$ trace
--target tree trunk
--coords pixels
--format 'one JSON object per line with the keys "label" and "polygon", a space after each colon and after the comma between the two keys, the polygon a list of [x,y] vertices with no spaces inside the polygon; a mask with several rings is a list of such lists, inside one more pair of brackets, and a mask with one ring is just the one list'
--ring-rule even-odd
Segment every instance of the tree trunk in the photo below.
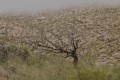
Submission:
{"label": "tree trunk", "polygon": [[75,51],[74,53],[73,51],[72,55],[73,59],[73,63],[76,68],[78,64],[78,57]]}

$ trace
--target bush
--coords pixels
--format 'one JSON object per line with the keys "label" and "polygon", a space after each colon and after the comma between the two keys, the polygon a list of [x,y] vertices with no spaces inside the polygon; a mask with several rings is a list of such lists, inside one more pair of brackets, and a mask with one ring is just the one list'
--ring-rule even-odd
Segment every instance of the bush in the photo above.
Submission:
{"label": "bush", "polygon": [[1,62],[4,62],[10,59],[11,58],[13,58],[18,57],[23,60],[26,60],[30,54],[29,49],[28,51],[27,47],[16,45],[18,44],[12,44],[8,45],[1,46],[3,47],[1,48],[0,49],[0,56]]}
{"label": "bush", "polygon": [[23,47],[25,46],[21,47],[20,48],[20,53],[18,55],[24,62],[30,55],[30,53],[28,49],[26,48],[28,47]]}

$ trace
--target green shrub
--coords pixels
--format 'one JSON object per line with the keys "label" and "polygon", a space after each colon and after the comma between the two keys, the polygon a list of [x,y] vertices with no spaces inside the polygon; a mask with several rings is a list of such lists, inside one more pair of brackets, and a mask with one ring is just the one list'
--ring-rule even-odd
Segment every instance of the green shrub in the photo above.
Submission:
{"label": "green shrub", "polygon": [[4,62],[10,59],[15,58],[15,57],[20,58],[25,61],[29,56],[30,54],[29,49],[28,51],[27,47],[16,45],[18,44],[12,44],[8,45],[1,46],[3,47],[1,48],[0,49],[0,58],[1,62]]}
{"label": "green shrub", "polygon": [[27,47],[22,46],[21,48],[20,46],[20,51],[18,55],[24,62],[30,55],[30,53]]}
{"label": "green shrub", "polygon": [[2,46],[0,49],[0,62],[5,62],[8,58],[8,52],[5,46]]}

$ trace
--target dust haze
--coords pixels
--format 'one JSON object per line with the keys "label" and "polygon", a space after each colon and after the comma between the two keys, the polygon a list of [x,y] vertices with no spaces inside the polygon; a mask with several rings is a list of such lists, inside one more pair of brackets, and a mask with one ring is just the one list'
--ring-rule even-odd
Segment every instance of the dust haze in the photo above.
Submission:
{"label": "dust haze", "polygon": [[109,5],[114,4],[119,4],[120,2],[120,0],[0,0],[0,12],[23,12],[30,11],[35,12],[54,9],[58,9],[74,6],[86,6],[96,4],[104,4],[106,5],[111,4]]}

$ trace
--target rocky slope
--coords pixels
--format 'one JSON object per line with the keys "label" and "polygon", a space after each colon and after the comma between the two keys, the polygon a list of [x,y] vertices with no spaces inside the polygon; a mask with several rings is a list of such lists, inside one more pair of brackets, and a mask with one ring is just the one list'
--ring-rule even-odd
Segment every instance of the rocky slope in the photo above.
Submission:
{"label": "rocky slope", "polygon": [[[87,58],[85,59],[91,60],[92,57],[88,57],[89,55],[87,54],[92,53],[97,58],[96,60],[96,64],[99,65],[101,64],[120,65],[120,7],[118,6],[114,6],[110,7],[100,7],[94,8],[96,7],[84,8],[79,8],[65,9],[63,10],[50,12],[37,14],[35,15],[16,15],[2,16],[0,17],[3,22],[8,26],[10,27],[9,35],[11,35],[17,37],[13,34],[18,34],[17,36],[22,35],[20,34],[24,30],[25,33],[22,34],[24,36],[29,33],[29,36],[33,34],[26,31],[28,31],[32,28],[33,29],[38,29],[38,27],[45,27],[46,29],[51,28],[55,28],[63,26],[63,27],[68,26],[74,24],[74,26],[79,26],[84,32],[89,34],[90,35],[86,35],[87,42],[88,44],[80,49],[78,52],[84,56]],[[3,24],[0,21],[0,28],[4,28],[5,28]],[[4,30],[0,29],[2,31]]]}

